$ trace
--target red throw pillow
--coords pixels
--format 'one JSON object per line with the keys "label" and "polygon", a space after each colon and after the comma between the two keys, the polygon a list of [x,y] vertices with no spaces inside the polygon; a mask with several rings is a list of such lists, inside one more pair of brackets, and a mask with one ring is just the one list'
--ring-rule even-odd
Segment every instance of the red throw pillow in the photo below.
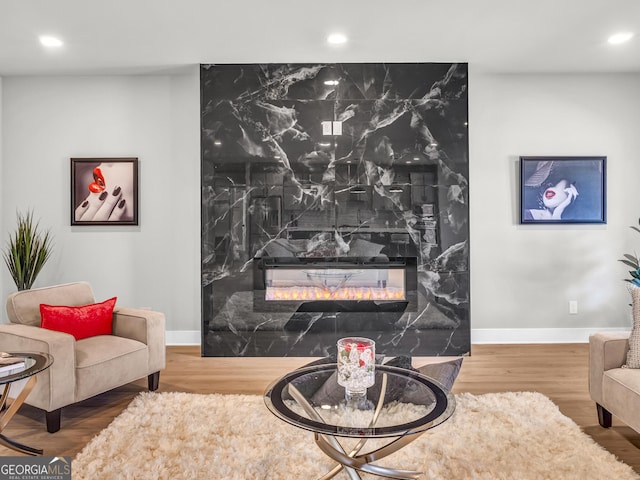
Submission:
{"label": "red throw pillow", "polygon": [[99,335],[112,335],[113,312],[117,296],[100,303],[78,306],[61,306],[40,304],[41,322],[41,327],[52,330],[68,333],[74,336],[76,340]]}

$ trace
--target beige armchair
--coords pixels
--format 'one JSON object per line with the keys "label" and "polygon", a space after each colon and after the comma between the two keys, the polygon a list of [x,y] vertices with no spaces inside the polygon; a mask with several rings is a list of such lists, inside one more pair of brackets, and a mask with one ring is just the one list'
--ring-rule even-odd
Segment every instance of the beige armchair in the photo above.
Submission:
{"label": "beige armchair", "polygon": [[638,413],[640,409],[640,369],[628,368],[621,368],[626,362],[627,352],[629,348],[628,333],[598,333],[591,336],[589,340],[589,389],[591,398],[596,402],[599,423],[602,427],[609,428],[612,424],[612,414],[636,431],[640,432],[640,417]]}
{"label": "beige armchair", "polygon": [[71,334],[40,328],[40,304],[77,306],[95,303],[94,295],[89,284],[85,282],[72,283],[15,292],[8,296],[6,307],[10,324],[0,324],[0,351],[33,352],[46,352],[54,357],[54,365],[37,375],[37,384],[24,402],[46,411],[47,430],[51,433],[60,430],[61,408],[147,376],[149,390],[157,390],[159,382],[159,373],[165,366],[165,316],[159,312],[121,307],[116,306],[113,315],[113,334],[90,337],[76,341]]}

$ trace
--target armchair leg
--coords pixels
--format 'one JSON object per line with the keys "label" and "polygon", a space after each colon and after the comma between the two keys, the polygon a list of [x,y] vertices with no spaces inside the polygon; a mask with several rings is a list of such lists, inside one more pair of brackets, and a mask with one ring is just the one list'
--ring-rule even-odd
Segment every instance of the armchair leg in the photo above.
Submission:
{"label": "armchair leg", "polygon": [[50,411],[45,412],[46,414],[46,419],[47,431],[50,433],[54,433],[60,430],[61,418],[61,408],[60,408],[49,412]]}
{"label": "armchair leg", "polygon": [[600,425],[605,428],[610,428],[612,425],[612,413],[607,410],[599,404],[596,403],[598,416],[598,420]]}
{"label": "armchair leg", "polygon": [[148,375],[148,387],[149,391],[155,391],[158,389],[159,385],[159,378],[160,372],[158,371]]}

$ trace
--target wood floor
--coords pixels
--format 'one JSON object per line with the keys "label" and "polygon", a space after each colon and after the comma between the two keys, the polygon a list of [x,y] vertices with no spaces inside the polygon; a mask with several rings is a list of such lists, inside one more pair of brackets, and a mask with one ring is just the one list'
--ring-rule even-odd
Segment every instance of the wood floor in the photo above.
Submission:
{"label": "wood floor", "polygon": [[[572,419],[599,444],[640,473],[640,435],[616,420],[610,430],[598,426],[595,405],[589,398],[587,381],[588,363],[588,344],[546,344],[542,345],[473,345],[471,356],[464,358],[462,369],[454,386],[453,393],[470,392],[474,394],[508,391],[535,391],[545,394],[558,405],[562,413]],[[159,391],[175,391],[199,393],[222,393],[261,394],[273,379],[312,360],[308,358],[201,358],[199,347],[167,347],[167,368],[161,373]],[[32,446],[43,448],[46,455],[75,455],[94,436],[107,426],[129,403],[140,392],[146,390],[146,378],[62,410],[62,429],[53,435],[46,432],[43,412],[24,404],[3,433],[9,437]],[[0,455],[18,455],[13,451],[0,447]],[[414,365],[426,364],[426,359],[414,358]]]}

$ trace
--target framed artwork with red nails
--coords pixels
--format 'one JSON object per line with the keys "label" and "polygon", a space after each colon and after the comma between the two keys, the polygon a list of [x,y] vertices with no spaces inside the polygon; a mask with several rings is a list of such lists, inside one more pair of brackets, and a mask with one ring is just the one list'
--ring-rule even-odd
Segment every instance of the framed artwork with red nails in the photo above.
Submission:
{"label": "framed artwork with red nails", "polygon": [[520,157],[520,224],[606,224],[606,156],[587,156],[585,157]]}
{"label": "framed artwork with red nails", "polygon": [[138,158],[71,158],[71,225],[138,225]]}

